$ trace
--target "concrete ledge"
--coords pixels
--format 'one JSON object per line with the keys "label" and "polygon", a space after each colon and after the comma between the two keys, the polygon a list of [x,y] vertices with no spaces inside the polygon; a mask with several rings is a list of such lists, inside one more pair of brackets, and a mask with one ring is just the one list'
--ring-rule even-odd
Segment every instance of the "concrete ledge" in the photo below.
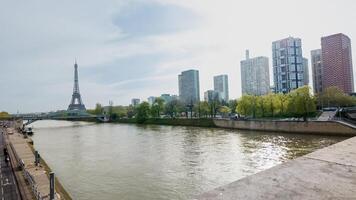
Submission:
{"label": "concrete ledge", "polygon": [[294,199],[313,200],[318,199],[322,200],[327,199],[356,199],[356,137],[350,139],[325,148],[304,156],[277,166],[259,173],[247,177],[227,185],[223,186],[201,195],[197,199],[201,200],[224,199],[222,200],[243,199],[251,200],[286,199]]}
{"label": "concrete ledge", "polygon": [[344,122],[330,121],[309,121],[305,122],[301,121],[274,121],[246,120],[248,121],[218,119],[214,119],[214,123],[217,127],[226,128],[246,130],[266,131],[273,132],[281,132],[305,134],[333,135],[340,136],[356,136],[356,129],[354,126],[348,125]]}

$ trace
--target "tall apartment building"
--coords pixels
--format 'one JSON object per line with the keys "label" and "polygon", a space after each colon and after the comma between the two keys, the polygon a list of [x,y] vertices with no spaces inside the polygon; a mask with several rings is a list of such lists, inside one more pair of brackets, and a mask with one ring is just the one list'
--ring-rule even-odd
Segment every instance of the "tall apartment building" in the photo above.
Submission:
{"label": "tall apartment building", "polygon": [[241,67],[241,80],[242,94],[257,95],[263,95],[269,93],[270,89],[269,63],[268,59],[269,58],[260,56],[261,57],[250,58],[249,56],[249,52],[247,49],[246,54],[246,59],[241,61],[240,63]]}
{"label": "tall apartment building", "polygon": [[208,102],[220,101],[221,99],[221,93],[215,90],[206,90],[208,91],[204,92],[204,100]]}
{"label": "tall apartment building", "polygon": [[323,86],[322,79],[323,70],[322,65],[322,61],[321,57],[322,57],[321,49],[311,50],[311,61],[312,69],[313,85],[313,89],[315,94],[321,93],[322,91]]}
{"label": "tall apartment building", "polygon": [[140,99],[136,98],[133,98],[131,101],[131,105],[134,106],[136,106],[140,104]]}
{"label": "tall apartment building", "polygon": [[353,67],[352,60],[351,41],[349,37],[341,33],[320,38],[321,40],[321,54],[323,73],[322,80],[323,86],[323,90],[327,88],[332,86],[336,86],[340,88],[343,92],[348,93],[352,93],[354,90]]}
{"label": "tall apartment building", "polygon": [[303,76],[304,81],[304,85],[308,86],[309,84],[309,67],[308,60],[307,58],[303,58],[303,70],[304,78]]}
{"label": "tall apartment building", "polygon": [[186,70],[188,71],[183,71],[179,76],[178,74],[179,90],[179,98],[183,103],[188,104],[195,103],[200,101],[200,95],[199,76],[199,71],[197,70]]}
{"label": "tall apartment building", "polygon": [[151,97],[147,97],[149,98],[147,99],[149,104],[152,105],[155,103],[156,97],[152,96],[149,96]]}
{"label": "tall apartment building", "polygon": [[218,76],[214,76],[214,90],[220,93],[221,94],[219,94],[222,101],[227,102],[228,102],[229,98],[228,78],[228,76],[226,75],[220,75]]}
{"label": "tall apartment building", "polygon": [[298,88],[304,85],[303,59],[302,54],[302,44],[301,39],[297,38],[289,37],[288,38],[276,41],[272,43],[273,59],[273,68],[274,84],[276,93],[287,93],[294,89]]}

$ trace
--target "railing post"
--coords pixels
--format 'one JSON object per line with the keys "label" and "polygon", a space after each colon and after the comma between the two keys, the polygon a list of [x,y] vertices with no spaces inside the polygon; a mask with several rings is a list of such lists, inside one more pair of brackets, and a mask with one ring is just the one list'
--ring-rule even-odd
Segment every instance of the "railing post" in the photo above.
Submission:
{"label": "railing post", "polygon": [[50,174],[50,200],[54,200],[55,198],[55,175],[52,171]]}
{"label": "railing post", "polygon": [[38,166],[39,162],[39,155],[38,151],[35,151],[35,165]]}

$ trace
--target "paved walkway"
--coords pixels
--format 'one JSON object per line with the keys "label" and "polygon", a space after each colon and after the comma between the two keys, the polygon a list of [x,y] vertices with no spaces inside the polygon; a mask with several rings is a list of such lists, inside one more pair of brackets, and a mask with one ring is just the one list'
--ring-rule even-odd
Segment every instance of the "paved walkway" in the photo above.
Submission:
{"label": "paved walkway", "polygon": [[15,180],[13,172],[10,166],[10,163],[6,163],[3,148],[4,150],[4,141],[2,131],[0,128],[0,186],[1,184],[0,199],[3,200],[19,200],[20,198],[19,194]]}
{"label": "paved walkway", "polygon": [[297,200],[301,199],[306,200],[314,200],[339,199],[356,200],[356,137],[354,137],[299,158],[289,161],[267,170],[247,177],[227,185],[220,187],[209,192],[205,193],[198,197],[199,200],[211,200],[215,199],[228,200],[242,199],[247,200],[280,200],[284,199]]}

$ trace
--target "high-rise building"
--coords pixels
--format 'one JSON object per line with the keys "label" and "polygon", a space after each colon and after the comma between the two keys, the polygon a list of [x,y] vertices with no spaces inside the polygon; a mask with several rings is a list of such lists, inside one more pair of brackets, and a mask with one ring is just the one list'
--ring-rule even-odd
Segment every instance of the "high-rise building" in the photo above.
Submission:
{"label": "high-rise building", "polygon": [[136,98],[133,98],[131,101],[131,105],[134,106],[136,106],[140,104],[140,99]]}
{"label": "high-rise building", "polygon": [[241,78],[242,94],[257,95],[263,95],[269,93],[270,89],[269,65],[269,62],[267,57],[261,57],[263,56],[252,58],[249,57],[249,52],[247,49],[246,54],[246,60],[242,60],[240,63],[241,65]]}
{"label": "high-rise building", "polygon": [[351,41],[349,37],[341,33],[320,38],[321,40],[321,45],[322,57],[321,55],[322,62],[323,74],[322,78],[323,86],[323,90],[329,87],[334,86],[339,87],[343,92],[347,93],[351,93],[354,91],[353,68],[352,60]]}
{"label": "high-rise building", "polygon": [[193,104],[200,101],[199,75],[199,71],[197,70],[186,70],[188,71],[184,71],[178,76],[179,88],[179,98],[183,103],[188,104]]}
{"label": "high-rise building", "polygon": [[308,86],[309,84],[309,73],[308,60],[307,58],[303,58],[303,70],[304,78],[303,76],[304,81],[304,85]]}
{"label": "high-rise building", "polygon": [[229,98],[228,78],[228,76],[226,75],[217,75],[219,76],[214,76],[214,90],[220,93],[221,100],[225,102],[228,102]]}
{"label": "high-rise building", "polygon": [[168,103],[174,100],[177,100],[178,99],[177,95],[163,94],[161,94],[160,98],[163,99],[165,103]]}
{"label": "high-rise building", "polygon": [[215,90],[206,90],[208,91],[204,92],[204,100],[208,102],[220,101],[221,99],[221,93]]}
{"label": "high-rise building", "polygon": [[272,44],[273,58],[273,68],[274,84],[276,93],[287,93],[294,89],[298,88],[304,85],[303,59],[302,54],[302,46],[301,39],[297,38],[289,37],[288,38],[273,42]]}
{"label": "high-rise building", "polygon": [[322,75],[323,73],[322,68],[321,49],[311,50],[311,61],[312,69],[313,85],[313,89],[315,94],[321,93],[322,91]]}
{"label": "high-rise building", "polygon": [[151,97],[147,97],[149,98],[147,99],[149,104],[152,105],[153,105],[156,99],[157,98],[153,96],[149,96]]}

